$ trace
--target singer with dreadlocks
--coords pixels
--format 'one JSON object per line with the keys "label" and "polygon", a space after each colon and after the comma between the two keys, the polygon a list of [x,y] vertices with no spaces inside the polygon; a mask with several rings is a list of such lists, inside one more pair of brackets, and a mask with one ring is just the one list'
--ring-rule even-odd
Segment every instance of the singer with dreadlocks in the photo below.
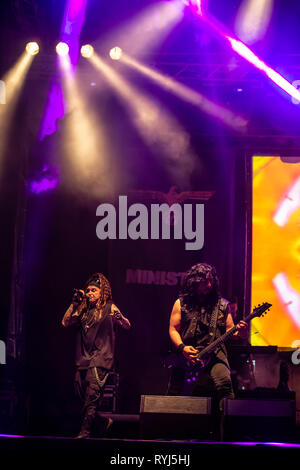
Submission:
{"label": "singer with dreadlocks", "polygon": [[[186,273],[179,296],[174,305],[170,317],[169,332],[170,338],[178,353],[189,363],[197,366],[197,349],[207,346],[211,340],[216,339],[234,326],[233,320],[230,311],[229,301],[221,297],[219,290],[219,281],[214,267],[204,263],[200,263],[191,267]],[[212,354],[210,360],[200,375],[191,392],[192,395],[208,396],[212,395],[218,408],[222,409],[223,397],[234,398],[233,391],[225,344],[220,344]],[[183,391],[185,375],[185,370],[181,367],[173,367],[168,390],[169,395],[181,395]],[[235,337],[245,337],[247,333],[247,323],[240,321]]]}
{"label": "singer with dreadlocks", "polygon": [[84,402],[82,423],[80,432],[76,438],[89,438],[95,420],[97,407],[102,397],[105,383],[109,373],[112,369],[114,360],[115,330],[115,325],[118,324],[125,329],[129,329],[131,325],[128,319],[123,316],[117,307],[113,304],[110,283],[102,273],[95,273],[86,282],[84,290],[74,289],[72,302],[65,314],[62,321],[64,328],[75,324],[78,329],[78,333],[76,349],[76,367],[75,384],[77,392]]}

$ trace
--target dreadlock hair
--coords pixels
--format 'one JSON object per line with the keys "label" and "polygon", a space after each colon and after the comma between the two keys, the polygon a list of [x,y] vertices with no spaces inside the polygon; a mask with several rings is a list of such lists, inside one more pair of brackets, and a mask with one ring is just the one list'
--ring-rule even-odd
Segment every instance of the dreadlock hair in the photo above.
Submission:
{"label": "dreadlock hair", "polygon": [[[107,278],[101,273],[94,273],[90,277],[85,284],[85,289],[90,285],[94,285],[100,289],[100,296],[96,304],[95,308],[95,312],[94,321],[100,318],[102,311],[105,306],[107,302],[112,302],[112,296],[111,287],[109,282]],[[82,321],[86,321],[85,320],[87,316],[88,306],[87,300],[85,297],[78,309],[79,315],[83,314],[82,315]]]}
{"label": "dreadlock hair", "polygon": [[212,284],[212,289],[211,293],[207,296],[206,301],[207,306],[213,308],[216,303],[220,297],[219,286],[219,280],[217,276],[216,269],[212,266],[208,264],[204,263],[198,263],[190,268],[186,273],[183,282],[182,286],[180,290],[179,297],[181,305],[186,311],[191,312],[199,309],[199,299],[197,293],[197,287],[200,281],[206,279],[208,275],[211,275],[213,279]]}

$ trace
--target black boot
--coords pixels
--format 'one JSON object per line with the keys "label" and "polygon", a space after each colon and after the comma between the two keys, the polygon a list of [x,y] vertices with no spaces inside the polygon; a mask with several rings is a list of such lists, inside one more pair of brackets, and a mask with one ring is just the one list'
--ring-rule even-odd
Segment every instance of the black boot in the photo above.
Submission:
{"label": "black boot", "polygon": [[94,421],[95,413],[94,406],[93,408],[87,409],[84,416],[79,434],[76,438],[79,439],[85,439],[90,437],[92,426]]}
{"label": "black boot", "polygon": [[86,439],[90,437],[90,432],[86,430],[81,430],[79,434],[76,437],[76,439]]}

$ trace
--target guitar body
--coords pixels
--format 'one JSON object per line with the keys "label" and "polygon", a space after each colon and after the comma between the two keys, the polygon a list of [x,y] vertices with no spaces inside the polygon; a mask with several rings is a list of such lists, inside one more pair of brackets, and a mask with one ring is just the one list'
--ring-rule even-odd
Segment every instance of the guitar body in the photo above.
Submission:
{"label": "guitar body", "polygon": [[186,359],[182,353],[175,352],[168,355],[164,362],[164,366],[169,368],[173,367],[184,371],[184,378],[185,382],[190,382],[190,386],[203,374],[205,370],[212,360],[214,355],[213,353],[208,354],[200,354],[203,348],[195,348],[199,350],[199,355],[201,355],[198,360],[196,364],[193,364]]}

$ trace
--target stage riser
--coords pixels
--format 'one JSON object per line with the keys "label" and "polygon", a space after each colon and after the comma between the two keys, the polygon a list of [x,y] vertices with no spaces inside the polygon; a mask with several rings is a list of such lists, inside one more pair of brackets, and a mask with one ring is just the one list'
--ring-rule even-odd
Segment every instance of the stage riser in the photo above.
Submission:
{"label": "stage riser", "polygon": [[238,399],[232,400],[224,399],[224,413],[222,423],[223,441],[255,441],[294,442],[296,435],[296,413],[294,400]]}
{"label": "stage riser", "polygon": [[204,440],[208,440],[212,439],[212,427],[210,415],[195,416],[180,414],[156,414],[149,413],[141,415],[140,421],[140,439],[180,439],[184,440],[189,439]]}

